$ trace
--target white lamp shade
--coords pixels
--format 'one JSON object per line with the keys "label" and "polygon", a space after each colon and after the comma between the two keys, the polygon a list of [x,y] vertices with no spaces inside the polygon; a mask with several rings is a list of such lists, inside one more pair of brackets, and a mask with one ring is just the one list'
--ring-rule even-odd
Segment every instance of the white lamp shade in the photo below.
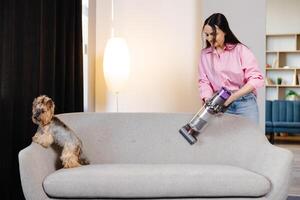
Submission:
{"label": "white lamp shade", "polygon": [[111,91],[115,93],[120,92],[124,86],[129,77],[130,67],[130,63],[129,52],[126,41],[123,39],[114,37],[108,40],[105,48],[103,64],[104,75],[107,86]]}

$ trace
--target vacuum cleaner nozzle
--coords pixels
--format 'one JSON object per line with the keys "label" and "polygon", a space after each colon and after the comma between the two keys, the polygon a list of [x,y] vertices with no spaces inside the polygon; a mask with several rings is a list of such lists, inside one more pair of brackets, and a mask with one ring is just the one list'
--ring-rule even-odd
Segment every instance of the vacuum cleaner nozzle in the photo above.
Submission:
{"label": "vacuum cleaner nozzle", "polygon": [[186,125],[182,127],[179,131],[184,138],[192,145],[196,143],[197,142],[196,133],[187,123]]}

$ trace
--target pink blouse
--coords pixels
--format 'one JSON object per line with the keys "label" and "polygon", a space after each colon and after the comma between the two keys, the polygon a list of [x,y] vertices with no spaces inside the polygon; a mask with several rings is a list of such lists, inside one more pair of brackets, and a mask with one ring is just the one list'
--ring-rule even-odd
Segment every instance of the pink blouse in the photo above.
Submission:
{"label": "pink blouse", "polygon": [[260,69],[259,68],[258,63],[254,55],[249,48],[242,44],[226,44],[222,53],[218,54],[216,50],[211,48],[207,48],[202,50],[199,64],[199,85],[200,95],[201,99],[211,98],[213,94],[217,91],[222,87],[226,87],[228,89],[233,91],[241,88],[247,83],[251,84],[255,88],[254,92],[256,95],[256,90],[264,85],[264,79]]}

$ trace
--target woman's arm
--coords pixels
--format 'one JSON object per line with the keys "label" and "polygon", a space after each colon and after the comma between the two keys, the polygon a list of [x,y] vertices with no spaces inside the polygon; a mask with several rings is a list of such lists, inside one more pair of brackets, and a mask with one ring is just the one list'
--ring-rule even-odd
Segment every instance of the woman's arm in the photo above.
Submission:
{"label": "woman's arm", "polygon": [[249,48],[243,45],[239,45],[240,49],[239,50],[239,54],[244,75],[245,85],[242,87],[237,91],[231,95],[229,99],[225,102],[225,106],[227,106],[234,101],[243,96],[259,88],[264,86],[264,79],[262,73],[260,69],[257,61],[254,55]]}
{"label": "woman's arm", "polygon": [[226,106],[227,106],[232,103],[232,102],[245,95],[251,92],[255,89],[251,84],[248,83],[246,84],[240,89],[232,94],[227,100],[224,104]]}
{"label": "woman's arm", "polygon": [[207,66],[207,64],[205,61],[205,52],[204,54],[202,50],[200,57],[200,60],[198,68],[198,85],[200,96],[200,106],[202,107],[205,101],[210,98],[213,94],[213,90],[210,82],[205,71],[209,69],[210,66]]}

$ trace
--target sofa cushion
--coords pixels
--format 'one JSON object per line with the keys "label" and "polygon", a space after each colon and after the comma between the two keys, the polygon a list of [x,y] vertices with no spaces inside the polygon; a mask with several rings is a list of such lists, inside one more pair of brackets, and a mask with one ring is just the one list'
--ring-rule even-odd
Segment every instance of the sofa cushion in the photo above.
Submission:
{"label": "sofa cushion", "polygon": [[300,128],[300,122],[273,122],[273,126],[276,127],[291,128]]}
{"label": "sofa cushion", "polygon": [[269,180],[262,176],[253,172],[237,167],[225,165],[208,165],[186,164],[100,164],[98,165],[89,165],[71,169],[61,169],[46,177],[43,183],[44,190],[50,197],[63,198],[120,198],[124,197],[128,198],[165,197],[218,197],[222,196],[239,197],[254,197],[263,196],[269,192],[271,187]]}

